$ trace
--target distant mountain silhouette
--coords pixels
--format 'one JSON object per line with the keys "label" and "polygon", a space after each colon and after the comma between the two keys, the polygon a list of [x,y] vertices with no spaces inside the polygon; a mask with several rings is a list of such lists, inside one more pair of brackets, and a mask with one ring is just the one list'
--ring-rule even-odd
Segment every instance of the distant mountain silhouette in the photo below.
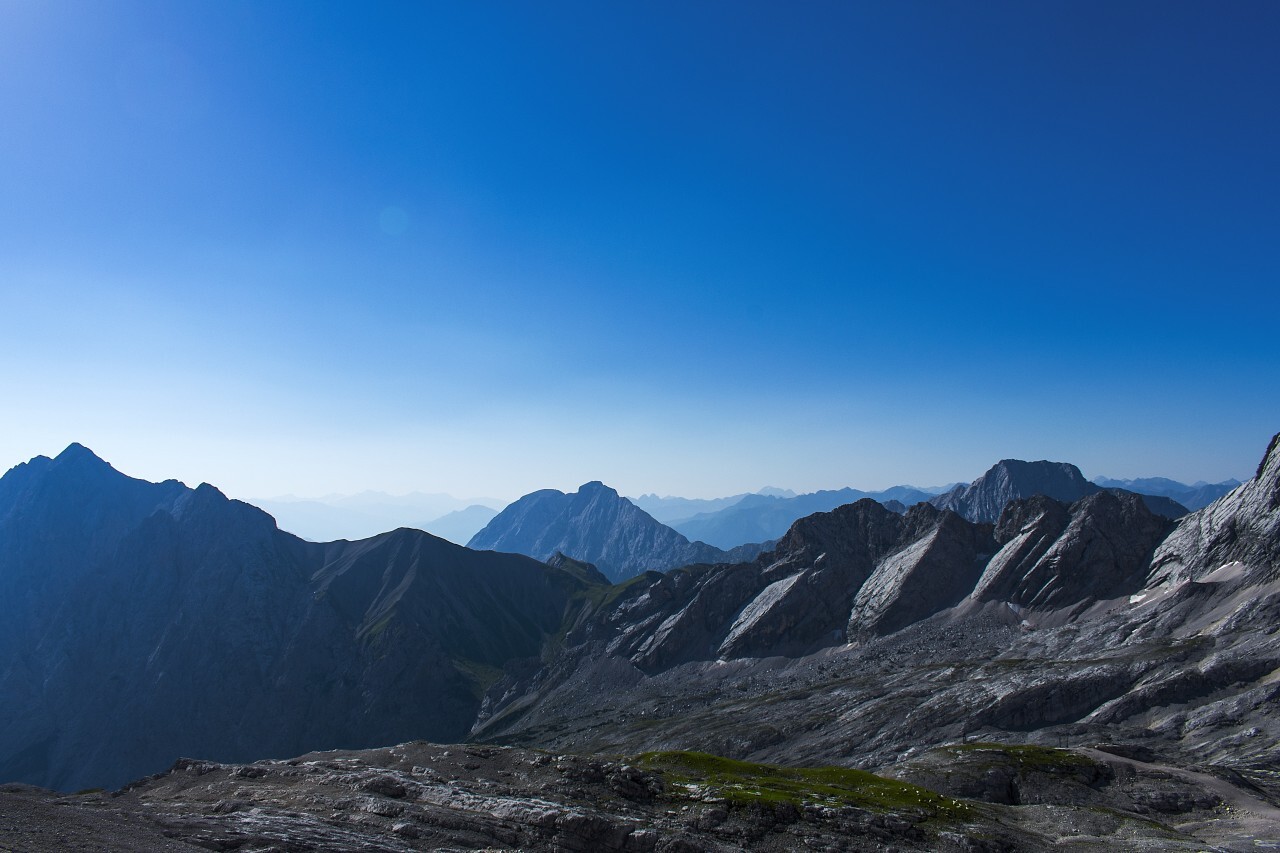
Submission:
{"label": "distant mountain silhouette", "polygon": [[463,545],[482,529],[496,516],[498,511],[486,506],[472,505],[464,509],[451,512],[424,525],[426,531],[456,544]]}
{"label": "distant mountain silhouette", "polygon": [[896,501],[905,507],[930,498],[932,493],[907,486],[898,486],[878,492],[866,492],[850,488],[822,491],[789,497],[761,494],[747,495],[733,505],[714,513],[706,513],[672,521],[671,526],[689,538],[703,541],[721,548],[730,548],[745,542],[759,542],[777,539],[784,534],[796,520],[815,512],[823,512],[865,498],[881,501]]}
{"label": "distant mountain silhouette", "polygon": [[717,512],[736,504],[751,493],[742,493],[732,496],[709,499],[696,499],[673,496],[658,497],[655,493],[626,498],[657,520],[667,525],[673,520],[682,519],[702,513]]}
{"label": "distant mountain silhouette", "polygon": [[433,521],[455,511],[461,511],[473,505],[500,507],[502,502],[485,498],[463,500],[447,494],[416,492],[403,495],[393,495],[381,492],[368,491],[353,495],[330,495],[319,498],[305,499],[289,496],[266,499],[251,498],[248,502],[266,511],[274,517],[281,528],[310,541],[332,541],[340,539],[361,539],[401,527],[424,529]]}
{"label": "distant mountain silhouette", "polygon": [[1165,478],[1157,477],[1126,480],[1118,480],[1100,477],[1093,481],[1104,488],[1119,488],[1143,494],[1170,498],[1193,512],[1204,507],[1241,485],[1240,481],[1233,479],[1214,484],[1202,482],[1189,485]]}
{"label": "distant mountain silhouette", "polygon": [[694,542],[657,520],[607,486],[595,480],[568,494],[555,490],[541,490],[522,497],[501,512],[467,544],[469,548],[520,553],[544,560],[557,553],[595,564],[610,580],[622,580],[650,570],[665,570],[692,563],[735,562],[754,558],[762,550],[762,545],[748,545],[727,552],[702,542]]}
{"label": "distant mountain silhouette", "polygon": [[0,778],[63,789],[119,784],[166,767],[182,754],[241,761],[341,746],[374,746],[421,737],[455,742],[466,734],[485,690],[507,662],[537,656],[585,590],[604,579],[571,566],[552,568],[521,555],[472,552],[417,530],[401,529],[356,542],[308,543],[278,529],[270,516],[205,484],[193,490],[175,481],[153,484],[122,475],[81,445],[72,445],[56,458],[37,457],[0,477]]}

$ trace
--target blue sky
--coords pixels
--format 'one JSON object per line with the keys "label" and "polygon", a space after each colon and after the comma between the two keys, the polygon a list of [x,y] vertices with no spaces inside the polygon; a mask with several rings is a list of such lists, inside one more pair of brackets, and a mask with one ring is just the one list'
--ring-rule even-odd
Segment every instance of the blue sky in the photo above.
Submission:
{"label": "blue sky", "polygon": [[625,493],[726,494],[771,484],[802,490],[970,480],[1000,457],[1066,459],[1093,476],[1248,477],[1280,420],[1280,110],[1280,6],[1273,3],[602,3],[0,2],[0,392],[0,468],[79,440],[133,475],[213,482],[235,496],[416,489],[504,497],[601,478]]}

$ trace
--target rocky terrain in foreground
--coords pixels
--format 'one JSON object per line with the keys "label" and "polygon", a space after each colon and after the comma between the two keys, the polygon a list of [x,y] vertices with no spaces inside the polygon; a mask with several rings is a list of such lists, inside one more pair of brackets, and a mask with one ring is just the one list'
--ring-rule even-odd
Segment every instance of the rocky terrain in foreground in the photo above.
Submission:
{"label": "rocky terrain in foreground", "polygon": [[1243,851],[1280,844],[1279,782],[1269,774],[1248,775],[1212,767],[1186,771],[1116,754],[1110,746],[1075,751],[969,742],[928,753],[895,769],[896,778],[841,768],[788,768],[726,760],[699,753],[674,752],[592,757],[478,745],[446,746],[417,742],[378,750],[313,753],[289,760],[227,765],[183,758],[168,771],[112,793],[90,792],[67,796],[20,786],[0,787],[0,849],[40,853],[71,850],[154,853],[199,849],[219,851],[572,851],[610,853],[687,853],[747,850],[903,851]]}

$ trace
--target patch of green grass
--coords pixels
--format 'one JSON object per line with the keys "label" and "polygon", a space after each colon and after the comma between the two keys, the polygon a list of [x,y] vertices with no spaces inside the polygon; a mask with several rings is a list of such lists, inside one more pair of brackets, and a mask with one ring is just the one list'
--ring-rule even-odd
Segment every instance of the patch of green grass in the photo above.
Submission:
{"label": "patch of green grass", "polygon": [[641,584],[652,584],[652,580],[643,573],[615,584],[605,586],[595,585],[584,590],[583,595],[599,608],[606,609],[618,601],[631,587]]}
{"label": "patch of green grass", "polygon": [[359,638],[367,642],[371,642],[375,641],[380,637],[390,624],[394,616],[394,611],[390,611],[374,623],[361,630],[359,634]]}
{"label": "patch of green grass", "polygon": [[789,803],[798,806],[809,804],[834,807],[851,806],[879,812],[914,813],[922,818],[955,820],[968,817],[972,808],[966,803],[914,785],[877,776],[869,772],[837,767],[795,768],[733,760],[698,752],[668,751],[646,753],[635,759],[642,767],[662,773],[668,784],[668,790],[678,796],[682,790],[692,797],[701,798],[709,794],[736,805]]}
{"label": "patch of green grass", "polygon": [[475,660],[453,660],[455,668],[468,682],[475,697],[480,700],[492,685],[498,681],[503,675],[503,669],[476,661]]}
{"label": "patch of green grass", "polygon": [[566,639],[573,627],[583,619],[594,619],[615,605],[620,598],[632,587],[640,584],[653,582],[644,573],[615,584],[589,583],[576,590],[570,595],[558,629],[549,635],[543,645],[541,656],[544,662],[548,662],[564,647]]}

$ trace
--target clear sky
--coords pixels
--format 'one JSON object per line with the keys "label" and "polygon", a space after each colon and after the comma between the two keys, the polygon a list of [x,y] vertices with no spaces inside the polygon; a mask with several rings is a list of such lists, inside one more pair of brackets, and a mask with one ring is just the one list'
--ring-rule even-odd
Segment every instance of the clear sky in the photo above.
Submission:
{"label": "clear sky", "polygon": [[971,480],[1001,457],[1074,461],[1090,476],[1168,476],[1189,481],[1251,476],[1280,415],[1280,3],[1084,2],[425,2],[421,3],[0,0],[0,469],[79,440],[131,475],[212,482],[234,496],[418,490],[504,497],[601,478],[621,491],[711,496],[776,485],[798,490]]}

